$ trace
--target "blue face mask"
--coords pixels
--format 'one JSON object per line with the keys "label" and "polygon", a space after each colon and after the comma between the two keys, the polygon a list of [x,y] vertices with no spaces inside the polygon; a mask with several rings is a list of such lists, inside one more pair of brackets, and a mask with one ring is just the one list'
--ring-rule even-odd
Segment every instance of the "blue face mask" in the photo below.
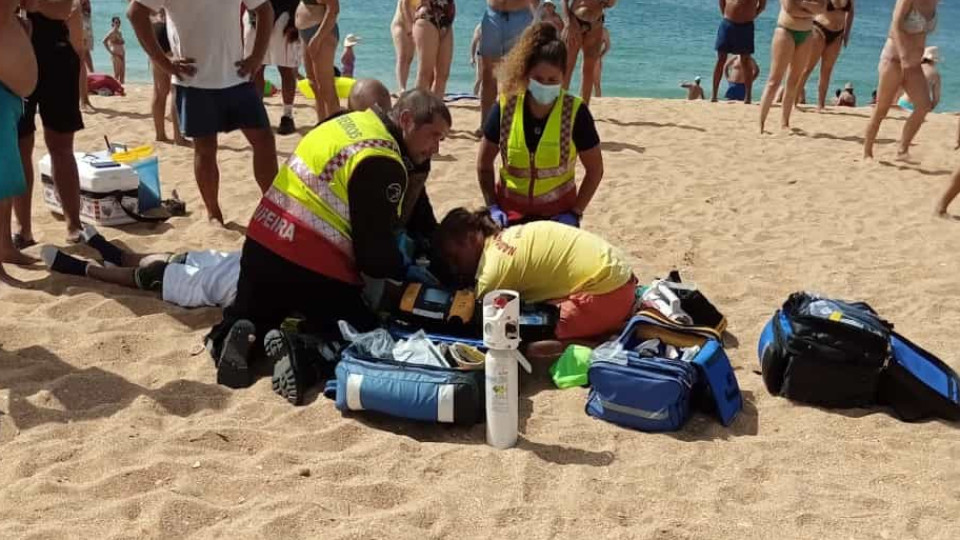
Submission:
{"label": "blue face mask", "polygon": [[561,91],[561,84],[551,85],[545,85],[533,79],[531,79],[528,86],[528,90],[535,101],[542,105],[549,105],[558,99]]}

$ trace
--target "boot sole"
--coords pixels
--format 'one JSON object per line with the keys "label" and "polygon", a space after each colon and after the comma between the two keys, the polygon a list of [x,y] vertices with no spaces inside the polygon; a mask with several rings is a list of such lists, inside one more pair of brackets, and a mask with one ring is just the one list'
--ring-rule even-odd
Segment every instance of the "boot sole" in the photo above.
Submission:
{"label": "boot sole", "polygon": [[255,340],[256,329],[252,322],[245,320],[238,320],[230,329],[223,345],[223,349],[217,367],[217,383],[232,388],[237,389],[249,387],[252,383],[248,360],[251,347]]}
{"label": "boot sole", "polygon": [[273,391],[295,406],[302,405],[303,393],[297,384],[297,376],[290,355],[291,348],[283,331],[273,330],[264,337],[264,347],[267,354],[274,364],[272,383]]}

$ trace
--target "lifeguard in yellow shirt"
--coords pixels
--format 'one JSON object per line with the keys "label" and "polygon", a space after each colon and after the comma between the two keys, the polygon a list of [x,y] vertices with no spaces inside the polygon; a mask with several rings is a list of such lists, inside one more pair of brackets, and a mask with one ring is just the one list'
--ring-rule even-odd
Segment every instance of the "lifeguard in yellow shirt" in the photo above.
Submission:
{"label": "lifeguard in yellow shirt", "polygon": [[541,221],[502,229],[494,223],[485,210],[474,212],[458,208],[451,211],[440,224],[435,237],[435,246],[453,272],[465,282],[474,282],[478,299],[492,290],[505,289],[517,291],[525,302],[551,302],[560,308],[560,317],[555,337],[562,342],[604,339],[619,332],[634,310],[637,280],[620,251],[595,234],[551,221]]}

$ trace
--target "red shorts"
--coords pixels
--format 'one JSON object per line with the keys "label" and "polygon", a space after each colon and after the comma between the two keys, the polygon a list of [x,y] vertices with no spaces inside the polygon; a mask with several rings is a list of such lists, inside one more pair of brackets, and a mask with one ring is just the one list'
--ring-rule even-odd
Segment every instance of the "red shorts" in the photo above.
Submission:
{"label": "red shorts", "polygon": [[627,320],[632,314],[635,306],[637,281],[635,277],[626,284],[608,293],[600,295],[582,294],[574,294],[553,303],[560,308],[560,318],[556,330],[557,339],[563,341],[575,339],[598,337],[605,338],[620,331]]}

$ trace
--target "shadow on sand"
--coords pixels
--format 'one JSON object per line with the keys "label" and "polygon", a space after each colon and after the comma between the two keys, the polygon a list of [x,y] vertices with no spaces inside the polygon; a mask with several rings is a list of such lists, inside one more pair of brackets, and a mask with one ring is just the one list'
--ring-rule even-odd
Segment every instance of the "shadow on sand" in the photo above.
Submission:
{"label": "shadow on sand", "polygon": [[[142,395],[153,400],[168,413],[184,418],[204,410],[223,410],[231,393],[223,387],[182,379],[169,382],[155,390],[135,384],[116,374],[95,367],[77,368],[67,363],[44,347],[33,346],[14,351],[0,350],[0,388],[10,389],[9,405],[7,413],[20,431],[47,423],[65,423],[109,417],[126,407]],[[36,399],[27,399],[43,391],[56,402],[56,408],[48,408],[35,404]]]}
{"label": "shadow on sand", "polygon": [[666,128],[674,128],[702,132],[706,132],[706,129],[696,126],[672,123],[662,123],[647,121],[642,121],[624,122],[619,120],[607,118],[599,118],[598,122],[608,123],[622,127],[643,127]]}

